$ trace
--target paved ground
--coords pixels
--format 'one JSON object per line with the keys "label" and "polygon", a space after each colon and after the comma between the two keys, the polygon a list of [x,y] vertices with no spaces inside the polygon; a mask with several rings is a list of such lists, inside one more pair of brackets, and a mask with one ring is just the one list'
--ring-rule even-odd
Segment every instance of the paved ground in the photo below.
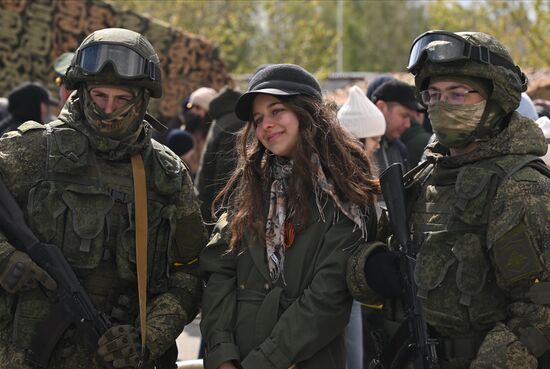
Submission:
{"label": "paved ground", "polygon": [[199,323],[200,321],[198,317],[192,322],[185,327],[184,332],[179,336],[177,340],[178,352],[178,360],[188,360],[197,359],[200,343],[200,334]]}

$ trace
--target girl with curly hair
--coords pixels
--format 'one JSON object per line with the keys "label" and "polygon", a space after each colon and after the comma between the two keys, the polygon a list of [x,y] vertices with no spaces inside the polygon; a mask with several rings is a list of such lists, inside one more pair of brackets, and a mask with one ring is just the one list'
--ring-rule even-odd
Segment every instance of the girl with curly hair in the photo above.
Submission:
{"label": "girl with curly hair", "polygon": [[201,255],[201,270],[207,282],[203,298],[201,330],[207,344],[206,369],[265,368],[345,368],[344,329],[349,318],[352,299],[346,287],[345,272],[348,257],[363,241],[374,239],[376,230],[376,216],[373,205],[379,186],[371,164],[362,147],[351,135],[343,130],[337,120],[334,107],[323,101],[320,84],[311,74],[299,66],[290,64],[275,64],[259,68],[251,79],[248,91],[237,102],[235,112],[239,118],[248,122],[238,137],[239,164],[228,183],[217,197],[217,203],[225,205],[210,242]]}

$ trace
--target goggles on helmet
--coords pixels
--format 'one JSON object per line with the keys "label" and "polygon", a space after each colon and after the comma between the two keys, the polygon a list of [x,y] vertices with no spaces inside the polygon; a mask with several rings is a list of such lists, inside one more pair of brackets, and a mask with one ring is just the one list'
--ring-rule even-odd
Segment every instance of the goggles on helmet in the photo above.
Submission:
{"label": "goggles on helmet", "polygon": [[77,51],[75,64],[81,68],[85,73],[93,75],[100,73],[107,63],[111,63],[118,75],[124,78],[134,79],[143,78],[147,78],[154,81],[160,81],[160,70],[158,65],[145,58],[135,51],[125,46],[118,44],[93,44]]}
{"label": "goggles on helmet", "polygon": [[519,68],[510,61],[499,55],[490,51],[487,47],[479,45],[474,45],[458,35],[450,32],[442,31],[428,31],[417,37],[413,42],[411,49],[407,68],[412,74],[416,74],[426,58],[435,63],[450,62],[460,60],[472,60],[487,64],[499,65],[518,72],[521,75]]}

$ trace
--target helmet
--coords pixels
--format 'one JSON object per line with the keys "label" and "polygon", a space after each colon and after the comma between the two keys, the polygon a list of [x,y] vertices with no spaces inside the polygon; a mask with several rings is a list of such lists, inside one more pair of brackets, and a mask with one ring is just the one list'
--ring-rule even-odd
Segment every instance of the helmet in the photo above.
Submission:
{"label": "helmet", "polygon": [[527,89],[527,78],[517,65],[515,65],[511,56],[504,46],[493,37],[487,34],[479,32],[459,32],[455,33],[444,31],[428,31],[415,39],[412,46],[407,69],[415,76],[417,99],[421,102],[420,91],[425,90],[428,85],[430,77],[451,75],[466,76],[485,79],[492,83],[492,90],[487,99],[489,104],[497,104],[506,115],[515,110],[519,105],[521,98],[521,93]]}
{"label": "helmet", "polygon": [[66,87],[72,90],[77,89],[81,82],[112,85],[122,85],[145,88],[149,90],[152,97],[158,98],[162,96],[160,61],[152,45],[143,35],[130,30],[119,28],[108,28],[93,32],[85,39],[76,51],[74,56],[66,73]]}

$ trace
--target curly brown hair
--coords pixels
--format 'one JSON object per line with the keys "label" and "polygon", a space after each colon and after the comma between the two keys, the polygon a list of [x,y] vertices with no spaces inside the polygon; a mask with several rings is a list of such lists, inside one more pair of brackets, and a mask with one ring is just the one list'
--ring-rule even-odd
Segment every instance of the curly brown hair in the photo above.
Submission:
{"label": "curly brown hair", "polygon": [[[317,154],[326,177],[332,180],[338,197],[343,201],[348,201],[363,207],[373,203],[376,195],[380,193],[379,182],[374,169],[364,149],[357,140],[342,128],[337,119],[333,103],[323,101],[304,95],[276,96],[286,107],[295,113],[298,119],[300,136],[293,158],[294,163],[288,186],[288,206],[294,209],[292,221],[299,225],[307,225],[308,209],[307,203],[314,190],[312,174],[314,170],[311,161],[312,154]],[[229,248],[234,249],[247,231],[254,237],[264,238],[266,197],[272,181],[270,169],[274,157],[266,149],[256,137],[254,123],[250,120],[237,135],[237,147],[239,158],[237,166],[229,180],[214,200],[212,207],[213,213],[226,209],[221,204],[229,204],[231,222]]]}

